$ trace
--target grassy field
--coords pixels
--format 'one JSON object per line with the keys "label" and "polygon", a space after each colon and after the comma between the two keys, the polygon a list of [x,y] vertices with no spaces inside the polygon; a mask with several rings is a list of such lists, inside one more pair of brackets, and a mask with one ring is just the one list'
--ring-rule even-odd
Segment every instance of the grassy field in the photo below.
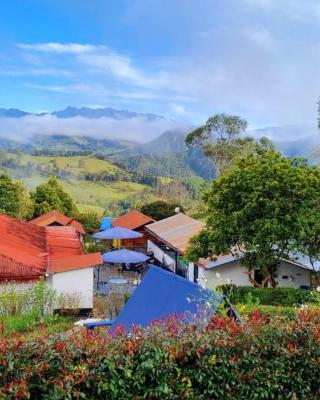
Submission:
{"label": "grassy field", "polygon": [[[130,173],[107,161],[98,159],[91,156],[33,156],[25,154],[4,153],[1,157],[7,160],[14,160],[13,166],[3,170],[24,183],[29,190],[33,190],[40,184],[46,180],[48,176],[57,174],[56,169],[62,170],[68,173],[65,177],[59,178],[65,189],[72,197],[75,201],[80,211],[84,212],[89,211],[93,211],[102,214],[104,210],[118,202],[139,195],[151,192],[150,186],[129,181]],[[102,180],[87,180],[83,179],[85,174],[101,174],[114,178],[109,183]],[[30,170],[30,164],[36,167]],[[151,195],[152,199],[157,197]],[[29,174],[27,171],[29,165]]]}
{"label": "grassy field", "polygon": [[56,165],[58,168],[67,170],[69,172],[77,176],[80,176],[84,173],[107,173],[111,176],[114,176],[116,174],[121,174],[126,173],[122,169],[105,160],[101,160],[88,156],[75,156],[71,157],[55,156],[56,157],[48,156],[31,156],[31,160],[33,163],[51,165],[51,166]]}
{"label": "grassy field", "polygon": [[[66,191],[72,196],[80,210],[81,211],[94,211],[100,213],[102,213],[110,204],[120,200],[124,200],[133,195],[140,194],[144,192],[149,192],[150,188],[147,186],[142,184],[131,182],[111,182],[107,183],[99,182],[91,182],[79,180],[73,180],[69,181],[63,181],[61,182]],[[34,190],[36,186],[45,181],[46,177],[34,176],[31,178],[22,178],[23,183],[31,190]]]}

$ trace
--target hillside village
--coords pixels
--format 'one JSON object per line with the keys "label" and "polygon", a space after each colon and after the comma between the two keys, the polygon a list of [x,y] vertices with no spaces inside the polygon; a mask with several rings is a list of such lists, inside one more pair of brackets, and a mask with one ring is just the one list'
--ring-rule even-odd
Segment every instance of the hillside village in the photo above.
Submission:
{"label": "hillside village", "polygon": [[319,46],[320,8],[317,0],[219,0],[183,1],[145,0],[71,1],[2,0],[0,18],[0,400],[320,400],[320,141]]}

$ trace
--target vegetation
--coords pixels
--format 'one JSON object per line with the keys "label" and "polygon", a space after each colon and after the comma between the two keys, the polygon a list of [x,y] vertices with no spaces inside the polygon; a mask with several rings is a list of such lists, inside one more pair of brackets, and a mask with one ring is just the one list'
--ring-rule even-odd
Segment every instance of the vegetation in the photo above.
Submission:
{"label": "vegetation", "polygon": [[278,305],[287,307],[291,307],[295,305],[316,304],[320,304],[320,294],[315,291],[304,290],[293,288],[284,287],[268,288],[246,287],[235,287],[231,285],[225,285],[220,287],[233,304],[242,303],[247,303],[250,299],[254,305]]}
{"label": "vegetation", "polygon": [[[201,257],[213,257],[223,254],[231,253],[241,259],[241,263],[248,271],[249,280],[257,286],[264,287],[269,283],[275,287],[277,270],[280,260],[294,258],[296,253],[302,250],[312,259],[319,257],[319,249],[314,244],[319,239],[319,212],[318,201],[320,194],[320,169],[308,166],[304,161],[288,159],[275,152],[270,151],[257,155],[252,154],[237,161],[233,167],[213,182],[205,197],[208,214],[207,224],[200,234],[191,240],[191,245],[187,252],[187,257],[193,261]],[[263,276],[262,282],[258,282],[254,279],[252,271],[259,268]]]}
{"label": "vegetation", "polygon": [[33,203],[31,199],[27,190],[23,186],[19,181],[15,181],[6,175],[0,175],[0,211],[9,215],[15,217],[23,219],[27,219],[33,215]]}
{"label": "vegetation", "polygon": [[261,138],[257,143],[252,137],[246,136],[241,138],[241,134],[245,132],[248,124],[245,120],[237,116],[232,116],[224,114],[216,114],[208,119],[205,125],[201,126],[188,134],[185,142],[190,146],[198,146],[202,148],[205,155],[213,161],[217,176],[221,175],[228,168],[232,165],[234,161],[239,155],[243,155],[267,149],[273,149],[272,143],[266,138]]}
{"label": "vegetation", "polygon": [[176,210],[178,207],[181,212],[183,212],[184,211],[182,206],[180,204],[176,203],[170,203],[163,201],[157,201],[150,203],[146,204],[141,207],[141,212],[146,215],[149,216],[157,221],[162,219],[167,218],[175,214],[176,214]]}
{"label": "vegetation", "polygon": [[70,217],[75,217],[78,211],[74,202],[69,194],[65,192],[62,186],[58,181],[56,177],[52,176],[46,182],[36,187],[35,193],[32,193],[32,198],[34,202],[34,216],[38,216],[43,214],[51,210],[56,210]]}
{"label": "vegetation", "polygon": [[31,156],[24,153],[6,153],[0,151],[0,169],[24,183],[29,190],[34,190],[38,186],[42,184],[51,176],[57,177],[66,192],[73,197],[78,209],[82,212],[93,211],[99,214],[107,213],[113,215],[117,215],[148,202],[163,199],[173,202],[179,202],[189,209],[196,209],[200,192],[205,181],[190,170],[185,171],[184,166],[175,160],[181,156],[168,156],[167,166],[159,159],[151,157],[150,164],[148,155],[135,164],[127,160],[110,162],[104,158],[107,156],[96,156],[87,154],[70,156],[36,155]]}
{"label": "vegetation", "polygon": [[299,310],[291,322],[280,316],[261,315],[258,311],[251,312],[241,325],[223,316],[215,316],[205,329],[200,325],[186,326],[176,317],[157,323],[145,330],[135,328],[129,336],[120,327],[111,334],[107,334],[105,328],[98,332],[78,332],[68,336],[42,337],[29,340],[18,338],[1,340],[0,367],[0,398],[13,399],[41,398],[60,399],[72,398],[107,399],[213,399],[239,400],[248,399],[303,399],[310,400],[319,398],[320,316],[319,309],[308,309]]}

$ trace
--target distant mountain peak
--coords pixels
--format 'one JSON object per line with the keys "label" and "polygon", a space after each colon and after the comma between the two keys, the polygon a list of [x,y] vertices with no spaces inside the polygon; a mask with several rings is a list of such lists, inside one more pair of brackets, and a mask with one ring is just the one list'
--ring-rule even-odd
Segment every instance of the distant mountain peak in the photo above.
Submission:
{"label": "distant mountain peak", "polygon": [[119,110],[108,107],[102,108],[79,107],[69,106],[64,109],[51,112],[35,113],[31,113],[27,112],[17,109],[11,108],[7,109],[3,108],[0,108],[0,117],[11,118],[21,118],[29,115],[33,115],[39,117],[47,115],[53,115],[59,118],[65,118],[82,117],[92,119],[105,118],[109,118],[117,120],[129,119],[136,118],[141,118],[148,121],[162,120],[166,119],[162,116],[150,113],[140,113],[127,110]]}

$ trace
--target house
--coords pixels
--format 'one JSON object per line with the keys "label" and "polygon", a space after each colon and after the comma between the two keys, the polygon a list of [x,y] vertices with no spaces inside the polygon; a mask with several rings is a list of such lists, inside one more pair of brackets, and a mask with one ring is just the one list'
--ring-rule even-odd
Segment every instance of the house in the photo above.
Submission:
{"label": "house", "polygon": [[[199,263],[198,283],[205,288],[214,289],[218,286],[224,284],[232,284],[238,286],[252,286],[245,269],[240,264],[240,259],[231,255],[226,255],[217,258],[215,261],[204,261]],[[281,259],[277,275],[278,286],[282,287],[301,288],[308,288],[315,285],[315,274],[319,269],[320,263],[318,263],[313,267],[307,257],[300,255],[289,260]],[[259,281],[259,270],[257,270],[253,273],[256,280]]]}
{"label": "house", "polygon": [[183,258],[186,248],[188,247],[189,241],[192,237],[199,233],[205,224],[190,217],[182,213],[179,213],[175,215],[153,223],[146,226],[146,230],[149,234],[147,245],[148,252],[152,252],[158,265],[167,269],[192,281],[197,282],[198,276],[198,265],[194,263],[187,263]]}
{"label": "house", "polygon": [[85,230],[82,224],[74,219],[66,216],[58,211],[52,210],[40,216],[35,218],[29,222],[36,225],[41,226],[69,226],[73,227],[79,236],[82,241],[84,235],[86,234]]}
{"label": "house", "polygon": [[103,217],[101,221],[100,227],[100,231],[106,230],[111,228],[112,227],[111,222],[115,219],[112,217]]}
{"label": "house", "polygon": [[222,300],[222,296],[212,291],[203,289],[198,285],[183,278],[155,266],[150,265],[142,281],[123,308],[117,318],[113,321],[107,321],[95,322],[86,324],[87,328],[91,329],[97,326],[101,326],[112,325],[113,328],[120,324],[129,330],[134,325],[145,327],[154,321],[160,320],[173,315],[180,317],[184,316],[184,322],[192,321],[194,317],[199,316],[199,310],[203,309],[206,317],[213,315]]}
{"label": "house", "polygon": [[78,303],[73,306],[87,311],[93,308],[93,271],[94,267],[103,263],[100,253],[86,254],[79,239],[78,234],[72,226],[40,226],[26,222],[4,215],[0,215],[0,284],[13,283],[20,285],[31,284],[41,278],[45,279],[48,285],[55,290],[59,296],[72,296],[77,297]]}
{"label": "house", "polygon": [[123,246],[126,247],[138,249],[142,250],[146,250],[147,246],[148,236],[148,232],[145,227],[154,222],[154,219],[136,210],[132,210],[121,216],[115,219],[111,223],[112,227],[120,227],[125,228],[139,232],[143,234],[143,237],[135,239],[127,239],[122,241]]}

